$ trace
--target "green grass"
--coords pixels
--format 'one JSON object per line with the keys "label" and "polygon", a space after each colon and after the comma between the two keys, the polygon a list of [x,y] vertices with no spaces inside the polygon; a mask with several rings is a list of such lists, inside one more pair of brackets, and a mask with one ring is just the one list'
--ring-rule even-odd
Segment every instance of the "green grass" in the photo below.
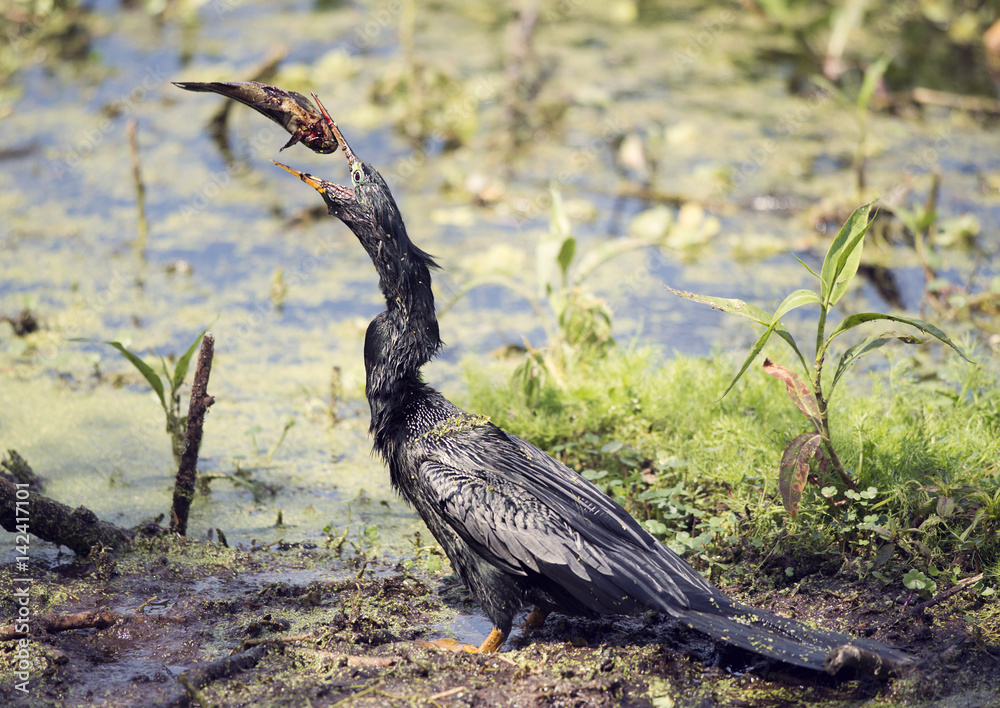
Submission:
{"label": "green grass", "polygon": [[807,485],[798,517],[785,513],[777,487],[777,469],[785,444],[803,430],[803,417],[788,401],[783,383],[753,368],[725,398],[719,399],[740,363],[730,356],[657,358],[650,350],[611,349],[606,355],[567,371],[562,386],[544,382],[527,397],[512,363],[499,362],[490,370],[467,366],[471,410],[489,415],[493,422],[547,450],[606,490],[664,541],[703,570],[719,570],[748,551],[763,556],[772,553],[855,565],[886,583],[899,582],[907,570],[916,569],[950,581],[985,571],[978,588],[989,593],[1000,581],[1000,378],[994,367],[964,365],[954,354],[941,379],[920,382],[904,363],[897,363],[888,374],[870,374],[866,392],[843,389],[831,414],[832,435],[847,468],[855,473],[862,496],[850,500],[834,489]]}

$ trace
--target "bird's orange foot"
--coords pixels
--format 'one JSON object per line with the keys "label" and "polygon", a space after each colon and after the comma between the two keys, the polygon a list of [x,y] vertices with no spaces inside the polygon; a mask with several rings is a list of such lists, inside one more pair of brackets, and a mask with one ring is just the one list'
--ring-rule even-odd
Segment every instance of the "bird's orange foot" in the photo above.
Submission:
{"label": "bird's orange foot", "polygon": [[507,633],[495,628],[490,632],[490,634],[480,647],[464,643],[448,638],[444,638],[427,641],[416,641],[417,645],[422,647],[450,651],[461,651],[471,653],[492,653],[498,651],[506,639]]}
{"label": "bird's orange foot", "polygon": [[532,630],[540,628],[546,619],[549,613],[535,608],[527,617],[521,628],[525,630]]}

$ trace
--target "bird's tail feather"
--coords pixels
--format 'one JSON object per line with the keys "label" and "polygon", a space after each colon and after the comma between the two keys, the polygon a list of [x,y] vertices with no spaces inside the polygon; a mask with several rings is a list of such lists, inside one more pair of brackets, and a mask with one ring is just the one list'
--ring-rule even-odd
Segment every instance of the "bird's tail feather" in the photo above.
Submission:
{"label": "bird's tail feather", "polygon": [[893,647],[874,641],[810,627],[794,620],[780,617],[743,605],[735,603],[720,614],[688,610],[673,613],[681,622],[714,638],[766,656],[799,666],[835,674],[845,666],[854,666],[875,675],[898,671],[913,660],[907,654]]}

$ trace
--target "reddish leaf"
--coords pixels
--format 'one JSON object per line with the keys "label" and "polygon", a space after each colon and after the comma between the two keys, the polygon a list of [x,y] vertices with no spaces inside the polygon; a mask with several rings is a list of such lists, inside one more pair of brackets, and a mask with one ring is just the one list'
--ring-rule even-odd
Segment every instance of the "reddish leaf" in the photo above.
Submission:
{"label": "reddish leaf", "polygon": [[766,357],[763,366],[765,372],[782,381],[786,384],[787,394],[799,409],[813,424],[817,430],[821,430],[819,405],[815,397],[805,382],[800,381],[795,373],[782,366],[773,363],[770,359]]}
{"label": "reddish leaf", "polygon": [[785,449],[781,460],[779,472],[779,490],[782,496],[783,504],[791,517],[798,514],[798,506],[809,475],[810,461],[815,455],[819,447],[821,440],[819,433],[805,433],[792,440]]}

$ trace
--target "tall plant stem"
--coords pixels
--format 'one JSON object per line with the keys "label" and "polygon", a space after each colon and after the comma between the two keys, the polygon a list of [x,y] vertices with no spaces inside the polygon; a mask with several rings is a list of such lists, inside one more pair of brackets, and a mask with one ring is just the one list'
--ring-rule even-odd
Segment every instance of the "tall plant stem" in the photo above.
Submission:
{"label": "tall plant stem", "polygon": [[857,491],[857,486],[847,473],[833,445],[828,418],[828,405],[822,389],[822,372],[828,341],[824,339],[827,308],[824,304],[820,309],[820,315],[817,332],[816,356],[813,377],[813,393],[816,399],[819,413],[819,432],[823,447],[834,469],[840,477],[844,485],[851,490]]}

